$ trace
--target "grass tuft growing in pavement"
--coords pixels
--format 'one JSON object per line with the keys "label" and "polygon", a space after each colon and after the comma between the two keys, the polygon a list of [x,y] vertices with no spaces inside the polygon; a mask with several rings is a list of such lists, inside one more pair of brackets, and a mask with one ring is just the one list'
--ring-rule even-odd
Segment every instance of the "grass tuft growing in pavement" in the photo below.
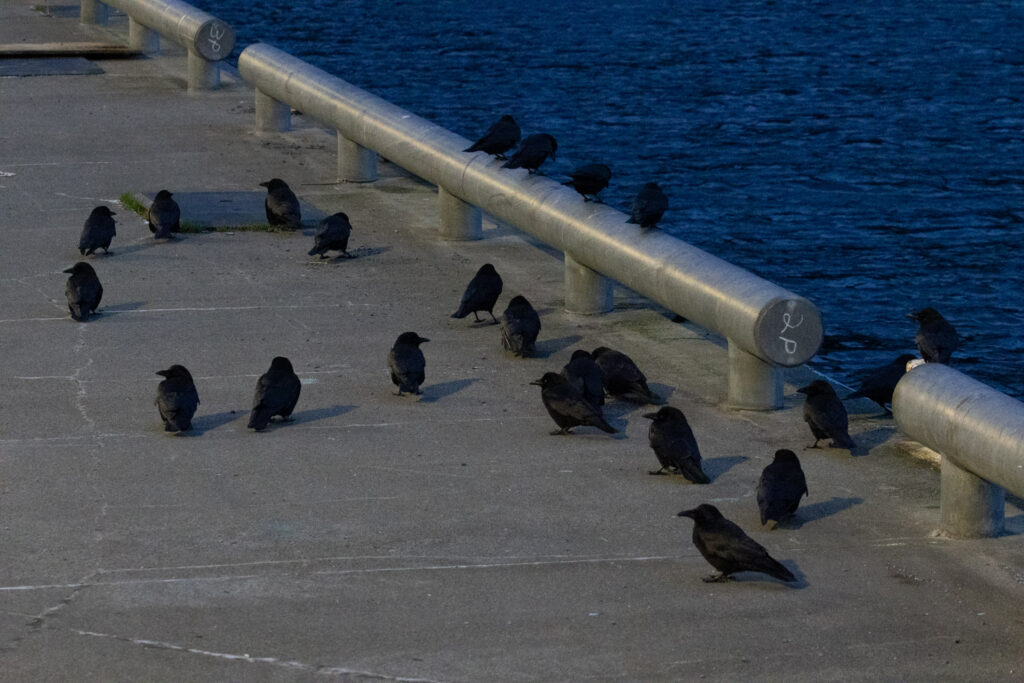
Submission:
{"label": "grass tuft growing in pavement", "polygon": [[[275,232],[275,228],[265,223],[257,223],[215,227],[208,226],[192,221],[180,221],[180,233],[231,232]],[[135,194],[125,192],[119,198],[121,205],[137,214],[144,219],[148,219],[148,206],[140,201]]]}

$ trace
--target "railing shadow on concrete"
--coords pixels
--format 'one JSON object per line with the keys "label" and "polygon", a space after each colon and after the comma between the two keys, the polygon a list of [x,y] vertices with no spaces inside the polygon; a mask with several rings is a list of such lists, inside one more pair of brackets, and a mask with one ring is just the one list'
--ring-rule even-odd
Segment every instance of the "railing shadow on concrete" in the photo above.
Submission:
{"label": "railing shadow on concrete", "polygon": [[464,153],[471,142],[268,44],[258,43],[243,49],[237,64],[242,78],[255,89],[256,130],[270,132],[289,130],[292,106],[337,132],[339,180],[362,182],[375,180],[377,154],[438,187],[441,237],[452,241],[482,238],[481,209],[564,253],[565,306],[572,313],[594,314],[611,310],[614,280],[727,339],[729,370],[728,402],[737,409],[769,410],[781,407],[783,390],[781,368],[801,365],[815,355],[823,338],[819,311],[810,301],[658,230],[643,231],[627,223],[625,214],[607,206],[583,201],[575,192],[544,176],[500,168],[501,163],[483,152]]}
{"label": "railing shadow on concrete", "polygon": [[1024,404],[947,366],[935,363],[926,363],[908,371],[896,386],[892,403],[895,421],[903,433],[941,455],[940,531],[950,538],[997,537],[1004,529],[1005,489],[1019,497],[1024,496]]}
{"label": "railing shadow on concrete", "polygon": [[81,0],[80,19],[82,23],[106,25],[108,17],[108,5],[122,12],[129,17],[129,46],[146,54],[159,53],[161,35],[183,46],[187,50],[188,92],[217,89],[220,83],[219,62],[229,55],[235,45],[235,32],[227,23],[205,12],[178,0]]}

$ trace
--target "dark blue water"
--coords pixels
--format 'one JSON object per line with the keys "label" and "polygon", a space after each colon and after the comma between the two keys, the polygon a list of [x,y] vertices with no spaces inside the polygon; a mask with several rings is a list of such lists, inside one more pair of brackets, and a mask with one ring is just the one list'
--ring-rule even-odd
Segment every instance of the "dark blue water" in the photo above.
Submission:
{"label": "dark blue water", "polygon": [[1024,4],[1017,2],[898,2],[730,1],[561,3],[526,0],[515,2],[298,0],[290,3],[254,3],[249,0],[193,0],[196,4],[234,25],[241,47],[262,39],[472,140],[501,114],[512,113],[526,133],[549,132],[559,140],[559,159],[547,171],[551,176],[585,163],[604,162],[615,174],[603,198],[624,210],[643,182],[657,181],[671,198],[663,227],[671,233],[812,299],[823,310],[827,341],[812,366],[850,384],[866,370],[914,349],[915,323],[904,316],[930,304],[952,321],[964,339],[953,366],[1017,397],[1024,397],[1024,65]]}

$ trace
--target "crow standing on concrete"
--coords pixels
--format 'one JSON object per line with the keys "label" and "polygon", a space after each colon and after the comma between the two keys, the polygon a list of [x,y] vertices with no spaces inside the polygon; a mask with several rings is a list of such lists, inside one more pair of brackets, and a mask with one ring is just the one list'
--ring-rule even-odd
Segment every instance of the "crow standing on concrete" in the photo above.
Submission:
{"label": "crow standing on concrete", "polygon": [[721,573],[703,578],[704,582],[718,582],[730,580],[733,573],[744,571],[752,571],[764,573],[784,582],[793,582],[796,578],[788,569],[769,555],[765,548],[752,539],[737,525],[724,517],[717,508],[709,504],[702,504],[693,509],[681,511],[677,516],[688,517],[694,520],[692,540],[694,544],[706,560]]}
{"label": "crow standing on concrete", "polygon": [[405,332],[398,337],[389,352],[387,359],[392,382],[398,387],[397,395],[402,397],[403,393],[421,394],[420,385],[425,381],[425,358],[419,345],[430,340],[420,336],[414,332]]}
{"label": "crow standing on concrete", "polygon": [[159,383],[155,402],[161,417],[165,425],[165,431],[174,433],[187,431],[191,429],[191,421],[200,402],[192,376],[184,366],[175,364],[166,370],[162,370],[155,373],[166,378]]}
{"label": "crow standing on concrete", "polygon": [[116,233],[114,220],[112,216],[117,215],[104,205],[94,207],[85,222],[80,237],[78,248],[81,255],[92,255],[97,249],[102,248],[105,253],[109,253],[109,246]]}
{"label": "crow standing on concrete", "polygon": [[608,433],[617,433],[604,419],[600,409],[585,399],[581,391],[564,377],[552,372],[547,372],[538,380],[530,383],[542,387],[541,395],[543,403],[549,414],[559,427],[552,435],[571,434],[571,429],[579,425],[594,426]]}
{"label": "crow standing on concrete", "polygon": [[815,380],[809,385],[801,388],[797,391],[806,395],[803,410],[803,415],[815,438],[815,442],[806,448],[818,448],[818,442],[823,439],[832,438],[831,447],[853,449],[855,445],[848,432],[848,416],[845,408],[830,384],[824,380]]}
{"label": "crow standing on concrete", "polygon": [[493,314],[493,309],[502,290],[503,284],[502,280],[492,264],[488,263],[482,266],[471,280],[464,293],[459,308],[451,317],[461,319],[473,313],[476,322],[482,322],[476,312],[481,311],[488,312],[496,324],[497,320]]}
{"label": "crow standing on concrete", "polygon": [[541,328],[541,322],[539,316],[528,300],[521,295],[517,295],[509,303],[502,315],[500,320],[502,345],[505,349],[520,357],[527,357],[534,355],[536,339]]}
{"label": "crow standing on concrete", "polygon": [[642,404],[651,403],[660,404],[662,400],[650,390],[646,382],[646,378],[631,358],[624,354],[606,347],[597,347],[591,355],[601,370],[605,389],[610,394],[624,400]]}
{"label": "crow standing on concrete", "polygon": [[557,142],[554,137],[548,134],[542,133],[528,136],[522,142],[518,150],[502,167],[511,169],[520,168],[526,168],[532,175],[549,158],[555,161],[557,149]]}
{"label": "crow standing on concrete", "polygon": [[149,228],[154,235],[154,239],[172,239],[172,233],[180,232],[180,208],[173,198],[173,194],[164,189],[158,192],[150,206],[148,213],[148,220]]}
{"label": "crow standing on concrete", "polygon": [[288,185],[278,177],[259,184],[267,188],[267,194],[265,198],[265,210],[268,223],[272,226],[282,226],[286,229],[297,230],[301,228],[301,214],[299,201]]}
{"label": "crow standing on concrete", "polygon": [[585,399],[594,406],[599,408],[605,404],[604,387],[601,371],[589,352],[578,348],[573,353],[569,362],[563,367],[561,374],[580,389]]}
{"label": "crow standing on concrete", "polygon": [[347,258],[354,258],[346,251],[351,231],[351,225],[347,215],[342,212],[338,212],[324,218],[319,222],[314,235],[314,246],[307,255],[319,254],[321,259],[326,258],[327,251],[334,250],[338,251]]}
{"label": "crow standing on concrete", "polygon": [[915,337],[915,341],[923,359],[927,362],[934,362],[944,364],[948,363],[953,352],[957,349],[959,338],[954,326],[947,321],[936,309],[928,307],[907,316],[919,322],[919,329]]}
{"label": "crow standing on concrete", "polygon": [[512,148],[519,142],[521,134],[520,128],[511,115],[504,115],[488,129],[484,135],[464,151],[467,152],[482,151],[499,159],[505,159],[505,153]]}
{"label": "crow standing on concrete", "polygon": [[703,470],[701,464],[701,455],[694,435],[683,413],[677,408],[670,406],[664,406],[654,413],[643,414],[643,417],[652,420],[649,431],[649,442],[661,466],[660,470],[649,472],[654,475],[680,474],[691,482],[699,484],[709,484],[710,480]]}
{"label": "crow standing on concrete", "polygon": [[765,467],[761,474],[756,493],[761,523],[771,529],[776,528],[779,523],[795,513],[802,497],[808,494],[805,476],[796,454],[787,448],[775,451],[773,462]]}
{"label": "crow standing on concrete", "polygon": [[850,399],[864,397],[873,401],[882,407],[887,413],[892,413],[888,405],[891,404],[895,387],[906,371],[907,363],[916,358],[911,354],[903,354],[887,365],[874,369],[865,377],[858,390],[845,398]]}
{"label": "crow standing on concrete", "polygon": [[292,364],[286,357],[274,357],[270,367],[258,380],[253,401],[248,427],[260,432],[266,428],[272,417],[279,416],[285,421],[290,421],[290,417],[297,403],[301,389],[301,382],[293,370]]}
{"label": "crow standing on concrete", "polygon": [[601,202],[597,194],[609,185],[612,173],[610,168],[604,164],[597,163],[583,166],[576,169],[570,174],[571,180],[562,184],[571,186],[582,196],[585,201]]}
{"label": "crow standing on concrete", "polygon": [[656,228],[659,221],[668,207],[668,199],[658,184],[651,182],[644,185],[634,199],[631,208],[631,215],[627,222],[640,225],[644,229]]}
{"label": "crow standing on concrete", "polygon": [[93,267],[85,262],[78,262],[73,266],[62,272],[71,274],[66,283],[65,292],[71,317],[77,321],[88,321],[91,313],[95,312],[99,305],[103,294],[103,288]]}

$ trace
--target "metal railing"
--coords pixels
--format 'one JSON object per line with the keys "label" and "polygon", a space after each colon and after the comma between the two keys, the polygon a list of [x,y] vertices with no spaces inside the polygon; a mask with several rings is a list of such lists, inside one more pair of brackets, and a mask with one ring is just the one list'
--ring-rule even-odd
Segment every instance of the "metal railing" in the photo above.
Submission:
{"label": "metal railing", "polygon": [[256,129],[276,132],[289,129],[291,106],[337,131],[339,180],[366,181],[376,179],[376,153],[439,187],[442,237],[449,239],[476,239],[482,236],[480,209],[564,252],[566,309],[582,313],[606,312],[612,308],[612,280],[617,281],[729,340],[729,404],[737,408],[764,410],[782,407],[781,368],[800,365],[815,355],[823,337],[819,311],[810,301],[658,230],[644,231],[626,222],[627,215],[605,205],[583,201],[577,193],[546,177],[500,168],[501,162],[484,153],[462,152],[472,142],[269,45],[260,43],[248,46],[239,56],[238,67],[243,79],[256,89]]}
{"label": "metal railing", "polygon": [[229,55],[235,44],[235,31],[226,23],[209,14],[178,0],[81,0],[81,23],[107,24],[107,6],[116,8],[129,17],[129,46],[147,54],[159,53],[159,38],[163,36],[185,47],[187,51],[188,88],[190,92],[218,88],[220,81],[219,62]]}
{"label": "metal railing", "polygon": [[941,473],[940,514],[942,531],[950,537],[963,538],[998,535],[1003,530],[1005,499],[1004,489],[1024,498],[1024,404],[947,366],[935,363],[928,363],[910,370],[897,384],[892,403],[895,421],[903,433],[942,455]]}

